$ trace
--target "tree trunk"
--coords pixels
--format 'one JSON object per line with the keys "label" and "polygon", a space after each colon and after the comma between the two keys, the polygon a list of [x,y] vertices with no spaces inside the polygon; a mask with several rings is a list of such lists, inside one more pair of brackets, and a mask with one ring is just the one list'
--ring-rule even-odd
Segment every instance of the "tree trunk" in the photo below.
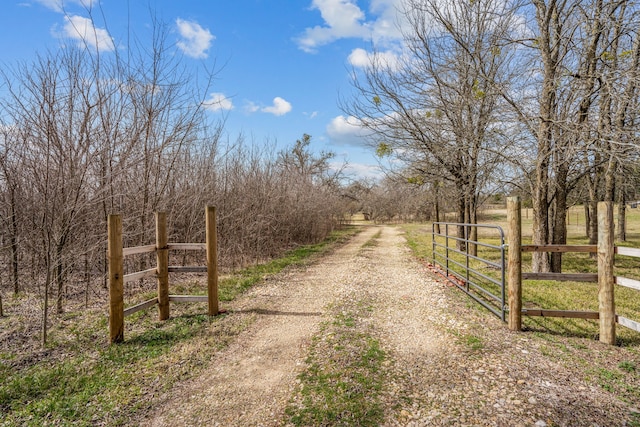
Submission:
{"label": "tree trunk", "polygon": [[590,234],[590,213],[589,204],[586,200],[583,204],[584,208],[585,222],[585,237],[589,238]]}
{"label": "tree trunk", "polygon": [[[558,7],[556,3],[548,3],[537,0],[533,2],[536,8],[536,18],[540,32],[538,39],[542,64],[542,83],[539,108],[539,120],[537,132],[537,153],[534,188],[532,192],[533,198],[533,231],[532,240],[534,245],[546,245],[549,241],[549,203],[548,199],[549,181],[549,169],[554,139],[554,124],[556,120],[557,86],[557,77],[559,73],[559,54],[560,44],[558,38],[562,33]],[[548,254],[543,252],[533,252],[532,257],[532,272],[550,272],[550,266]]]}
{"label": "tree trunk", "polygon": [[[474,194],[471,198],[471,203],[469,209],[470,214],[469,223],[474,225],[477,224],[477,198]],[[478,240],[478,227],[472,226],[470,229],[469,239],[475,242]],[[469,248],[469,253],[474,256],[477,256],[477,244],[471,244]]]}
{"label": "tree trunk", "polygon": [[598,227],[597,216],[597,203],[598,203],[597,199],[593,199],[588,203],[589,215],[588,234],[589,240],[589,244],[593,245],[597,244]]}
{"label": "tree trunk", "polygon": [[[567,183],[568,169],[563,161],[557,166],[556,179],[556,192],[554,201],[553,222],[553,226],[551,238],[551,244],[566,244],[567,230],[566,220],[567,214]],[[562,253],[555,252],[551,254],[551,272],[562,273]]]}
{"label": "tree trunk", "polygon": [[[467,190],[464,201],[465,199],[464,224],[471,224],[470,211],[470,197]],[[468,226],[465,226],[464,235],[466,240],[470,240],[471,230],[472,227]],[[471,246],[469,242],[465,242],[466,246],[465,250],[469,253]]]}
{"label": "tree trunk", "polygon": [[15,192],[13,189],[11,192],[11,237],[10,237],[12,269],[12,278],[14,294],[18,295],[19,291],[19,268],[18,245],[17,234],[18,236],[18,224],[16,210]]}
{"label": "tree trunk", "polygon": [[56,308],[58,314],[63,313],[64,284],[63,271],[64,273],[62,254],[63,249],[62,245],[56,245],[55,264],[55,277],[57,288],[57,295]]}
{"label": "tree trunk", "polygon": [[[439,183],[438,181],[434,181],[433,185],[434,195],[434,202],[435,218],[435,222],[440,222],[441,220],[441,216],[439,200],[440,197],[439,192]],[[440,234],[440,226],[439,224],[435,224],[435,229],[436,233]]]}
{"label": "tree trunk", "polygon": [[[543,245],[547,244],[548,238],[548,215],[546,209],[540,207],[534,208],[534,213],[533,237],[532,235],[533,244],[539,245]],[[534,252],[532,256],[532,272],[549,272],[550,266],[548,255],[543,252]]]}
{"label": "tree trunk", "polygon": [[[544,245],[548,243],[549,228],[548,215],[548,206],[546,192],[546,187],[539,184],[536,190],[537,196],[533,200],[533,227],[532,242],[536,245]],[[548,255],[543,252],[533,252],[532,257],[532,272],[549,272],[550,266]]]}
{"label": "tree trunk", "polygon": [[607,168],[605,172],[605,188],[604,201],[608,201],[615,202],[615,186],[616,182],[617,162],[613,154],[609,160]]}
{"label": "tree trunk", "polygon": [[625,191],[619,191],[618,202],[618,231],[617,235],[618,241],[622,242],[626,241],[626,196]]}
{"label": "tree trunk", "polygon": [[51,279],[51,266],[50,257],[48,253],[45,255],[47,259],[45,263],[46,265],[46,274],[44,294],[44,300],[42,322],[42,339],[41,343],[43,347],[47,344],[48,330],[48,320],[49,298],[49,290]]}
{"label": "tree trunk", "polygon": [[[89,254],[87,251],[84,256],[84,267],[85,295],[85,308],[88,308],[89,297],[89,293],[91,280],[91,275],[89,259]],[[187,264],[182,264],[185,265]]]}
{"label": "tree trunk", "polygon": [[[465,210],[466,204],[465,202],[464,191],[459,189],[458,193],[457,210],[457,223],[462,224],[465,222]],[[462,239],[466,238],[465,237],[465,227],[462,225],[457,226],[457,235],[458,239],[461,239],[457,241],[457,248],[461,251],[465,251],[466,247],[465,243]]]}
{"label": "tree trunk", "polygon": [[[562,192],[562,195],[558,194],[556,196],[556,206],[554,212],[554,216],[553,220],[554,222],[552,238],[552,244],[566,244],[567,229],[566,222],[567,211],[566,196],[565,192]],[[562,253],[551,253],[551,272],[562,273]]]}

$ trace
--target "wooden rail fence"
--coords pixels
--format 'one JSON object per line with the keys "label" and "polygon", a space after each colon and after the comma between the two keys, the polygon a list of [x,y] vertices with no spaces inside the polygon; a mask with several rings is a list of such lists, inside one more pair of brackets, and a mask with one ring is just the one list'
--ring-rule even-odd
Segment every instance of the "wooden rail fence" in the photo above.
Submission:
{"label": "wooden rail fence", "polygon": [[[110,344],[124,341],[124,317],[158,304],[158,320],[167,320],[170,315],[170,302],[208,302],[208,315],[213,316],[220,313],[218,299],[217,237],[215,207],[207,206],[205,211],[206,219],[206,243],[168,243],[167,223],[166,212],[156,212],[156,244],[127,248],[123,248],[122,221],[120,215],[110,215],[108,219],[109,302],[109,330]],[[207,273],[207,295],[202,296],[190,295],[169,295],[169,276],[171,272],[194,273]],[[124,283],[151,277],[157,278],[157,297],[124,309]],[[206,250],[207,266],[169,266],[169,250]],[[156,252],[157,267],[124,275],[124,257],[131,255]]]}
{"label": "wooden rail fence", "polygon": [[[522,315],[533,316],[598,319],[600,331],[599,338],[601,342],[614,345],[616,340],[616,323],[636,331],[640,332],[640,322],[639,322],[615,314],[615,284],[640,290],[640,281],[627,278],[614,276],[614,268],[615,254],[625,255],[640,258],[640,249],[614,246],[613,202],[599,202],[598,207],[598,245],[521,245],[521,221],[519,197],[508,197],[507,202],[508,240],[508,282],[509,328],[518,331],[522,328]],[[522,280],[544,280],[598,282],[599,311],[570,311],[566,310],[522,309]],[[521,252],[584,252],[597,253],[598,273],[522,273]]]}

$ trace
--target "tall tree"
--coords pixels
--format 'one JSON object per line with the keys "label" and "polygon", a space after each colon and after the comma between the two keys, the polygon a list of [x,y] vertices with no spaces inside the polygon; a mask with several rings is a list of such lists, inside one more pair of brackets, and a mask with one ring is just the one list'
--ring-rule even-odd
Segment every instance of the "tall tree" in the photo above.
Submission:
{"label": "tall tree", "polygon": [[[496,88],[505,83],[507,67],[511,54],[509,47],[502,43],[515,23],[514,4],[490,0],[448,2],[445,8],[437,0],[410,0],[405,3],[404,15],[409,24],[404,33],[404,56],[396,63],[389,63],[382,55],[374,54],[371,64],[362,74],[354,73],[355,100],[343,105],[345,112],[356,117],[371,131],[374,141],[406,162],[425,180],[443,180],[453,183],[456,189],[458,223],[477,222],[478,196],[490,169],[496,164],[502,135],[499,118],[500,98]],[[459,227],[458,234],[463,237],[466,229]]]}
{"label": "tall tree", "polygon": [[[523,169],[524,175],[529,176],[533,207],[533,243],[542,245],[549,243],[561,244],[566,242],[566,217],[570,195],[582,181],[589,190],[589,201],[587,205],[588,233],[593,242],[596,235],[596,217],[595,208],[598,200],[613,198],[613,180],[606,181],[605,172],[616,170],[616,159],[621,158],[619,147],[624,135],[632,131],[634,120],[629,114],[632,110],[621,100],[625,99],[633,105],[636,95],[632,75],[633,41],[635,37],[636,6],[627,1],[584,0],[533,0],[530,4],[523,4],[519,13],[527,23],[520,37],[511,40],[519,45],[517,66],[524,71],[518,83],[523,89],[521,93],[503,89],[503,96],[527,132],[537,142],[528,153],[536,161],[532,167]],[[534,253],[532,267],[534,271],[561,271],[561,254]],[[621,130],[616,134],[613,124],[617,113],[623,111],[625,119],[618,121]],[[527,98],[518,98],[519,94],[529,92],[535,96]],[[617,61],[622,51],[626,61]],[[630,150],[634,144],[625,144]]]}

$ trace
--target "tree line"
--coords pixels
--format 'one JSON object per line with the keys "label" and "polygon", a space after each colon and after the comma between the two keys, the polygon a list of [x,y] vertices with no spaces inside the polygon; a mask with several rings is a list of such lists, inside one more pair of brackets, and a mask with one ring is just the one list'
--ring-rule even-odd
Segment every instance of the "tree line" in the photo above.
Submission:
{"label": "tree line", "polygon": [[[401,159],[403,167],[398,173],[406,182],[429,187],[435,192],[444,186],[454,188],[458,223],[476,223],[479,198],[495,192],[520,194],[533,208],[533,244],[566,244],[566,214],[572,204],[585,203],[588,223],[585,232],[593,244],[597,238],[596,205],[601,199],[619,202],[620,224],[624,224],[624,206],[629,197],[636,197],[638,146],[638,76],[640,61],[640,11],[637,2],[624,0],[483,0],[442,2],[435,0],[408,0],[403,3],[403,49],[396,62],[385,52],[374,52],[370,65],[362,72],[353,71],[355,95],[342,101],[343,110],[369,129],[378,154]],[[536,253],[533,262],[533,271],[561,271],[561,254]],[[623,225],[619,237],[624,238]]]}
{"label": "tree line", "polygon": [[[638,147],[638,68],[640,64],[639,9],[636,2],[595,0],[478,0],[468,1],[407,0],[402,3],[403,47],[395,62],[387,52],[374,52],[369,67],[353,72],[354,97],[340,100],[342,109],[369,130],[373,149],[395,166],[384,180],[347,182],[331,162],[333,153],[313,152],[308,134],[278,152],[275,143],[248,141],[242,134],[233,140],[226,135],[223,122],[210,119],[205,98],[215,80],[215,71],[204,69],[197,74],[186,68],[168,38],[168,28],[155,20],[148,39],[132,37],[125,50],[103,53],[88,43],[41,53],[35,60],[0,68],[0,260],[6,273],[0,280],[0,299],[4,290],[38,296],[45,335],[50,304],[60,313],[68,300],[90,302],[104,298],[106,217],[114,211],[123,215],[126,247],[151,243],[154,234],[153,211],[168,211],[172,241],[204,241],[203,205],[217,205],[221,265],[228,270],[272,257],[293,246],[320,240],[350,213],[362,211],[372,220],[441,220],[444,212],[454,211],[459,223],[475,223],[483,200],[493,194],[518,194],[533,207],[533,243],[566,243],[566,217],[569,206],[583,202],[588,221],[584,232],[594,243],[597,236],[596,205],[599,200],[617,200],[623,225],[625,202],[636,195]],[[535,254],[533,271],[560,271],[560,254]],[[143,270],[149,261],[143,257],[129,267]]]}
{"label": "tree line", "polygon": [[[35,295],[42,319],[42,337],[45,342],[51,311],[63,312],[67,304],[103,302],[106,294],[106,223],[109,213],[120,213],[123,218],[125,247],[154,243],[154,211],[167,211],[172,242],[204,242],[204,206],[217,206],[221,268],[230,270],[275,257],[294,246],[323,240],[343,219],[346,206],[339,190],[340,170],[331,169],[332,153],[313,152],[309,134],[284,149],[277,150],[275,143],[248,141],[241,135],[234,139],[225,136],[224,121],[215,121],[207,114],[205,98],[216,74],[207,70],[198,75],[183,66],[177,50],[167,40],[168,30],[156,21],[150,39],[131,42],[124,53],[104,52],[71,43],[60,49],[39,54],[35,60],[1,68],[0,72],[0,260],[4,273],[0,282],[0,295],[9,289],[16,295]],[[141,256],[129,269],[144,269],[150,261]]]}

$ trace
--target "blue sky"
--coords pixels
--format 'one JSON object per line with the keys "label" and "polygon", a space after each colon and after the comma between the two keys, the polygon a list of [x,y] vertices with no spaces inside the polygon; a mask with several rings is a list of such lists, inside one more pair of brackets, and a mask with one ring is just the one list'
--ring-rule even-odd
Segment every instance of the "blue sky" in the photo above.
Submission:
{"label": "blue sky", "polygon": [[[171,40],[182,53],[184,64],[196,66],[216,64],[219,73],[206,99],[210,100],[208,115],[226,117],[226,135],[233,140],[241,133],[254,142],[277,141],[279,147],[290,145],[304,133],[312,134],[314,151],[327,150],[336,152],[336,160],[349,162],[348,172],[354,176],[369,177],[379,175],[373,150],[365,145],[355,121],[345,116],[338,106],[338,97],[351,94],[350,73],[367,65],[368,53],[374,45],[392,60],[398,52],[400,36],[397,13],[401,0],[98,0],[4,0],[0,17],[0,36],[3,41],[0,58],[3,64],[32,59],[36,52],[59,48],[70,41],[79,41],[83,33],[90,34],[103,54],[124,49],[128,27],[134,33],[150,27],[150,9],[168,26]],[[92,10],[93,22],[89,20],[88,10]]]}

